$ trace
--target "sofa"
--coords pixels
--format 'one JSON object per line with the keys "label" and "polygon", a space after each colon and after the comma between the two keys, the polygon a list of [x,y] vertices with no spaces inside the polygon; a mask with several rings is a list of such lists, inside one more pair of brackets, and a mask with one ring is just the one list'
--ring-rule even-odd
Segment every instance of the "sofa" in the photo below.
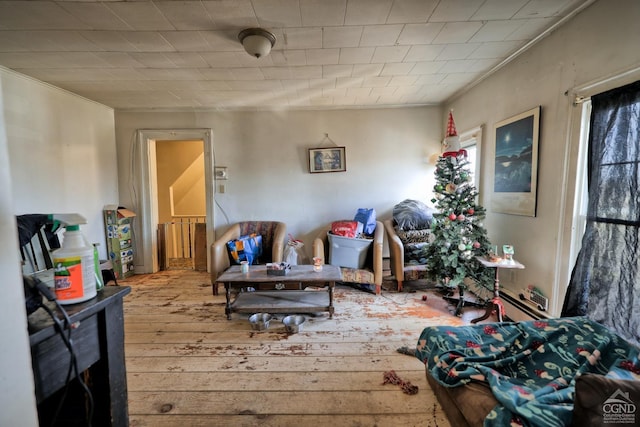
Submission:
{"label": "sofa", "polygon": [[415,354],[425,365],[427,380],[448,417],[452,426],[513,425],[547,426],[554,425],[602,425],[602,422],[588,424],[583,420],[603,420],[607,415],[603,405],[608,398],[628,399],[633,406],[640,400],[640,365],[637,347],[611,332],[605,327],[585,317],[564,318],[532,321],[492,323],[453,327],[447,326],[425,328],[419,338]]}
{"label": "sofa", "polygon": [[[343,282],[357,284],[365,287],[372,286],[374,287],[373,291],[378,295],[381,293],[381,289],[383,273],[383,259],[382,255],[384,236],[384,229],[381,221],[376,221],[376,227],[373,236],[373,241],[368,251],[365,263],[364,268],[360,269],[346,268],[341,268],[343,278]],[[324,265],[329,258],[329,250],[328,233],[331,229],[331,223],[319,232],[313,242],[313,257],[319,258]]]}

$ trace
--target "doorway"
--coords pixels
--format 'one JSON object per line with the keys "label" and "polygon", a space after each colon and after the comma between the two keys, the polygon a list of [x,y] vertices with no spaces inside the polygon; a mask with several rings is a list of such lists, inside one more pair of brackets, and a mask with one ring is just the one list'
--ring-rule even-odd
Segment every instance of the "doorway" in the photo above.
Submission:
{"label": "doorway", "polygon": [[[157,272],[160,268],[158,230],[160,219],[159,187],[157,161],[159,144],[172,143],[178,144],[182,141],[200,141],[202,145],[202,159],[204,166],[204,189],[205,195],[204,204],[206,248],[210,247],[214,240],[214,186],[213,171],[215,162],[211,129],[143,129],[138,131],[136,154],[138,160],[133,163],[140,165],[134,176],[136,181],[133,185],[136,190],[138,197],[137,205],[139,210],[137,228],[140,236],[137,241],[136,273],[150,273]],[[207,271],[210,271],[210,252],[205,250]]]}
{"label": "doorway", "polygon": [[204,149],[202,140],[172,140],[170,141],[156,141],[156,158],[158,211],[159,223],[158,228],[159,270],[182,269],[206,271],[206,238],[205,229],[206,213]]}

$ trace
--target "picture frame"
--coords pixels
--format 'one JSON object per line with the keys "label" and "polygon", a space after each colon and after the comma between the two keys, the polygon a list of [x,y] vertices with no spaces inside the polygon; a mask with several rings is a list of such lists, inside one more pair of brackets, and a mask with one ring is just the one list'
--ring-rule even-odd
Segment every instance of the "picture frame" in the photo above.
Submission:
{"label": "picture frame", "polygon": [[344,146],[337,146],[333,147],[309,148],[309,173],[342,172],[346,171],[346,151]]}
{"label": "picture frame", "polygon": [[495,158],[494,179],[491,206],[492,212],[535,217],[537,201],[537,181],[539,130],[541,107],[538,106],[495,124]]}

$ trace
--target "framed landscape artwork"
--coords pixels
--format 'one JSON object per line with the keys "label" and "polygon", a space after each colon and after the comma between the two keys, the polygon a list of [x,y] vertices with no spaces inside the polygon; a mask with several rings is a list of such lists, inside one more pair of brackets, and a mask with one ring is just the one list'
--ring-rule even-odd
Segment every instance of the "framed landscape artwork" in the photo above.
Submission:
{"label": "framed landscape artwork", "polygon": [[309,169],[310,173],[342,172],[347,170],[346,169],[345,147],[331,147],[327,148],[309,148]]}
{"label": "framed landscape artwork", "polygon": [[494,182],[491,205],[493,212],[536,217],[536,212],[539,124],[541,107],[539,106],[497,123],[495,133],[495,159]]}

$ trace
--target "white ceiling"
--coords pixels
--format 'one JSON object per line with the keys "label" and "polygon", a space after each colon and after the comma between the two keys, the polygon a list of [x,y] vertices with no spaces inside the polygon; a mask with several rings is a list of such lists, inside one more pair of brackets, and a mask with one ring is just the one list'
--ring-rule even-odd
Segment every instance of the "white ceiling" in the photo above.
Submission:
{"label": "white ceiling", "polygon": [[[0,65],[68,90],[117,109],[228,109],[388,107],[438,104],[481,79],[548,30],[593,0],[215,0],[95,1],[1,0],[0,5]],[[270,55],[257,60],[246,53],[237,38],[238,31],[250,27],[262,27],[274,33],[278,39]]]}

